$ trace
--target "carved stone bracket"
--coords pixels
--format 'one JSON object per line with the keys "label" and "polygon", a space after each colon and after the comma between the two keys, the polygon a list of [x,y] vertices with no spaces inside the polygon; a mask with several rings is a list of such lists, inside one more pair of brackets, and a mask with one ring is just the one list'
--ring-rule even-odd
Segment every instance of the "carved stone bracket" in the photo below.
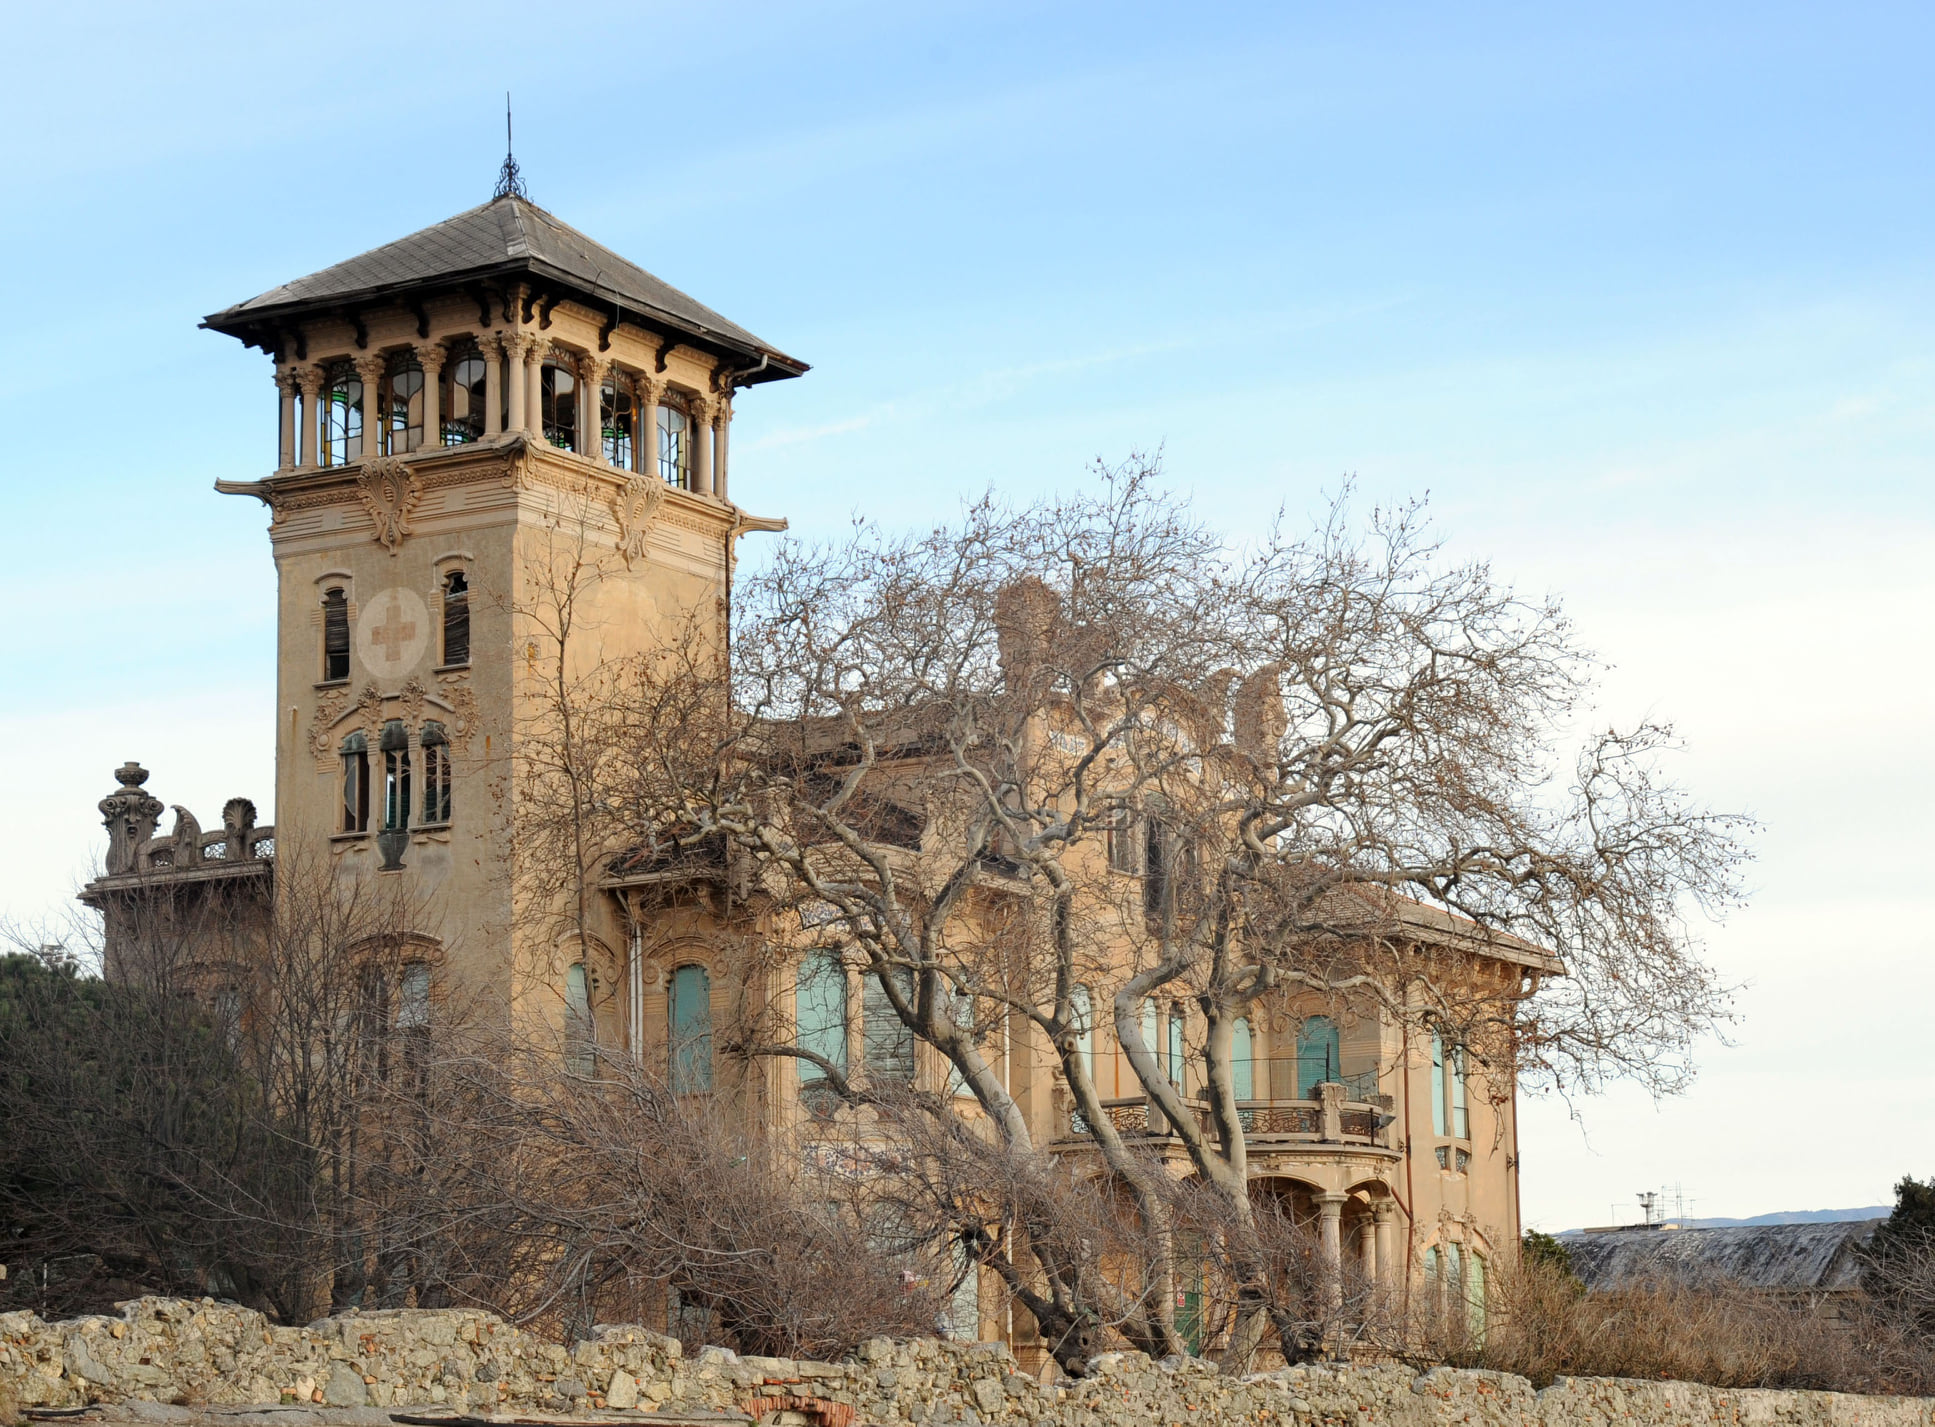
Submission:
{"label": "carved stone bracket", "polygon": [[358,488],[366,509],[375,525],[375,539],[395,555],[410,532],[409,516],[421,499],[421,487],[415,475],[402,460],[390,456],[378,456],[365,459],[357,479]]}
{"label": "carved stone bracket", "polygon": [[619,550],[629,568],[644,555],[645,545],[665,495],[665,482],[634,476],[628,478],[619,492],[612,499],[613,514],[619,529]]}

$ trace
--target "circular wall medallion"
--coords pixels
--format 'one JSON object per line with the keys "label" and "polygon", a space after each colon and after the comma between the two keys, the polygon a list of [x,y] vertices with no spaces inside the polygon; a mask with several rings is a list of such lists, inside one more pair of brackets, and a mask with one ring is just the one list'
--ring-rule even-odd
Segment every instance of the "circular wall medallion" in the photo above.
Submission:
{"label": "circular wall medallion", "polygon": [[430,638],[430,617],[424,602],[411,588],[393,587],[377,593],[359,613],[356,631],[356,645],[363,665],[379,677],[403,675],[414,670]]}

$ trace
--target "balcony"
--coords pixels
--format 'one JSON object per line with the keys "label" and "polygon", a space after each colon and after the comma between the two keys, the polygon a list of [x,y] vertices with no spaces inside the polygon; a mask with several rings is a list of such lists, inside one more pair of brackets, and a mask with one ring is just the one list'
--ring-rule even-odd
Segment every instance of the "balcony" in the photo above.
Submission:
{"label": "balcony", "polygon": [[[1238,1115],[1251,1153],[1299,1145],[1352,1145],[1394,1151],[1390,1130],[1394,1120],[1387,1097],[1346,1099],[1347,1087],[1335,1083],[1318,1087],[1319,1097],[1307,1100],[1239,1100]],[[1122,1138],[1159,1142],[1176,1138],[1162,1111],[1145,1096],[1103,1100],[1102,1109]],[[1209,1104],[1198,1097],[1184,1100],[1205,1134],[1214,1134]],[[1079,1115],[1070,1114],[1064,1141],[1078,1142],[1091,1136]]]}

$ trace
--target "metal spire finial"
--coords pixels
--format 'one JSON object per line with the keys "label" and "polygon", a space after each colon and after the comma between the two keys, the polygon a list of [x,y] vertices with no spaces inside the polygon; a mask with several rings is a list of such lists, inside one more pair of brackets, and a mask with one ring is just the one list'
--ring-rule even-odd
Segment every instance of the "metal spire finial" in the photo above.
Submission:
{"label": "metal spire finial", "polygon": [[511,101],[510,92],[506,93],[506,123],[507,151],[493,195],[493,201],[513,196],[528,201],[529,196],[522,180],[519,168],[513,156]]}

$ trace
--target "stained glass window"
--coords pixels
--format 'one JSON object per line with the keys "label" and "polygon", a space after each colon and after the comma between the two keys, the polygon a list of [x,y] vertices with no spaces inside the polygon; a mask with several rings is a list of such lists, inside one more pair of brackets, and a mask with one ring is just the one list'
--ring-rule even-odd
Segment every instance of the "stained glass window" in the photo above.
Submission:
{"label": "stained glass window", "polygon": [[658,408],[658,461],[660,477],[671,485],[684,489],[690,488],[690,420],[682,406],[667,402]]}
{"label": "stained glass window", "polygon": [[487,368],[485,358],[474,348],[453,353],[443,372],[444,390],[441,404],[442,443],[447,446],[479,441],[486,431]]}
{"label": "stained glass window", "polygon": [[353,365],[347,362],[331,364],[326,372],[323,396],[325,433],[324,444],[325,465],[339,466],[360,460],[362,456],[364,423],[364,399],[363,384]]}

